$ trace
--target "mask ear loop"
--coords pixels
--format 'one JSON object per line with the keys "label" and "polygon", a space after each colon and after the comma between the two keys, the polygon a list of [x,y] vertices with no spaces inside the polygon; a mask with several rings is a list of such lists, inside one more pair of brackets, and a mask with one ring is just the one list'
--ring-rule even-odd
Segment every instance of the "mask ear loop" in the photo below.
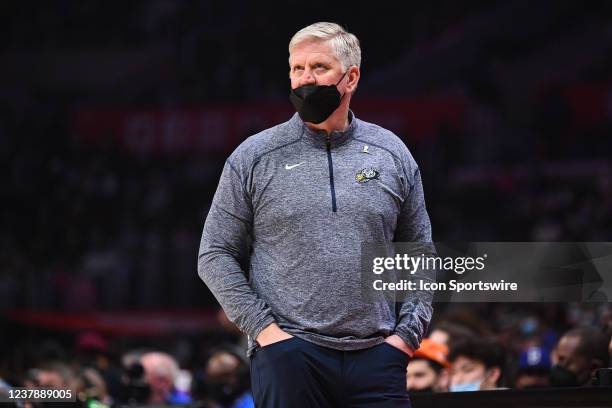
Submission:
{"label": "mask ear loop", "polygon": [[[348,72],[348,70],[351,68],[349,67],[350,68],[346,70],[342,76],[335,85],[336,88],[338,85],[344,78]],[[342,95],[341,96],[340,101],[342,101],[342,100],[346,94],[346,92]]]}
{"label": "mask ear loop", "polygon": [[341,82],[348,72],[348,68],[343,74],[342,76],[335,85],[336,86]]}

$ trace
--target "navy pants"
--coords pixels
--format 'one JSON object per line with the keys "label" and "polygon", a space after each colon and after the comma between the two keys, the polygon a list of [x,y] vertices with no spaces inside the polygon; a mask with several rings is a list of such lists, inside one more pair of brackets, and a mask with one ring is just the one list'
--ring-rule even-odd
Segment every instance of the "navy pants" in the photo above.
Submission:
{"label": "navy pants", "polygon": [[296,336],[261,348],[257,348],[251,358],[251,380],[256,408],[339,408],[350,407],[395,408],[410,408],[411,406],[406,388],[406,369],[409,359],[408,355],[391,345],[384,343],[368,349],[352,351],[340,351],[322,347],[303,340]]}

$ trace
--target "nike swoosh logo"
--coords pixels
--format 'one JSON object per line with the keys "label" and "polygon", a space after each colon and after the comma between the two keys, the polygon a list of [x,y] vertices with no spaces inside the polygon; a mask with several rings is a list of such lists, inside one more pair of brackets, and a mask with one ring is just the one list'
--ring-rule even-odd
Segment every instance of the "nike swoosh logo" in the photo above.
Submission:
{"label": "nike swoosh logo", "polygon": [[300,164],[304,164],[304,162],[302,162],[297,164],[291,165],[285,165],[285,169],[288,170],[290,170],[296,167],[302,165]]}

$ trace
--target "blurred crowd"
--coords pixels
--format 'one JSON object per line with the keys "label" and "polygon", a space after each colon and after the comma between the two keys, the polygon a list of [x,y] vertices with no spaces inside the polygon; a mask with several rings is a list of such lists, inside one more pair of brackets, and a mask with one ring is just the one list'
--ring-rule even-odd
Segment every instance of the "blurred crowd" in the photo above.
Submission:
{"label": "blurred crowd", "polygon": [[[612,307],[608,304],[574,304],[506,304],[438,305],[428,335],[407,365],[406,386],[411,394],[459,392],[510,389],[610,386],[608,376],[600,371],[610,367],[612,324]],[[44,387],[73,390],[79,403],[88,407],[167,404],[220,408],[248,408],[253,406],[253,398],[250,392],[250,361],[246,356],[244,339],[233,325],[229,324],[223,313],[219,312],[221,331],[197,338],[147,339],[111,337],[87,330],[75,335],[57,335],[50,337],[33,330],[12,345],[4,344],[0,364],[0,394],[7,394],[12,387]]]}
{"label": "blurred crowd", "polygon": [[498,327],[492,327],[474,316],[476,311],[481,317],[489,306],[482,308],[472,305],[464,309],[440,314],[429,334],[414,355],[407,368],[407,387],[412,393],[431,392],[456,392],[510,389],[609,386],[608,374],[600,372],[611,367],[612,347],[612,320],[610,305],[588,307],[583,304],[561,305],[531,305],[521,304],[513,308],[497,306],[497,310],[491,311],[497,318]]}
{"label": "blurred crowd", "polygon": [[[71,390],[77,406],[96,408],[144,405],[186,405],[215,408],[253,408],[253,401],[250,392],[249,363],[242,348],[230,343],[220,344],[207,350],[201,365],[192,370],[181,367],[178,358],[171,353],[147,346],[118,350],[97,332],[83,332],[76,337],[73,347],[67,348],[54,341],[43,341],[38,343],[38,350],[31,357],[31,364],[20,376],[14,371],[6,377],[0,379],[0,396],[7,396],[14,387]],[[16,402],[16,406],[31,407],[47,406],[42,402]],[[21,353],[20,348],[15,348],[14,352]]]}

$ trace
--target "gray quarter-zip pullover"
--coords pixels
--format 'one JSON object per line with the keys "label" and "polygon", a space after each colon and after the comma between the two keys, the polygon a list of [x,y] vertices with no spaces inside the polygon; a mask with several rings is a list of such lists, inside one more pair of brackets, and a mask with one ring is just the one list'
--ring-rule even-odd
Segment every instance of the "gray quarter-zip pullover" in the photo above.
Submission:
{"label": "gray quarter-zip pullover", "polygon": [[256,346],[254,339],[272,321],[289,333],[316,344],[338,350],[353,350],[373,347],[392,334],[397,334],[414,349],[418,348],[432,315],[431,291],[416,291],[401,303],[372,302],[361,297],[361,243],[412,242],[431,242],[430,222],[425,205],[419,168],[403,142],[390,131],[358,119],[351,112],[348,130],[329,135],[309,129],[296,114],[288,121],[248,138],[227,159],[203,230],[198,259],[198,272],[231,320],[249,336],[249,356]]}

